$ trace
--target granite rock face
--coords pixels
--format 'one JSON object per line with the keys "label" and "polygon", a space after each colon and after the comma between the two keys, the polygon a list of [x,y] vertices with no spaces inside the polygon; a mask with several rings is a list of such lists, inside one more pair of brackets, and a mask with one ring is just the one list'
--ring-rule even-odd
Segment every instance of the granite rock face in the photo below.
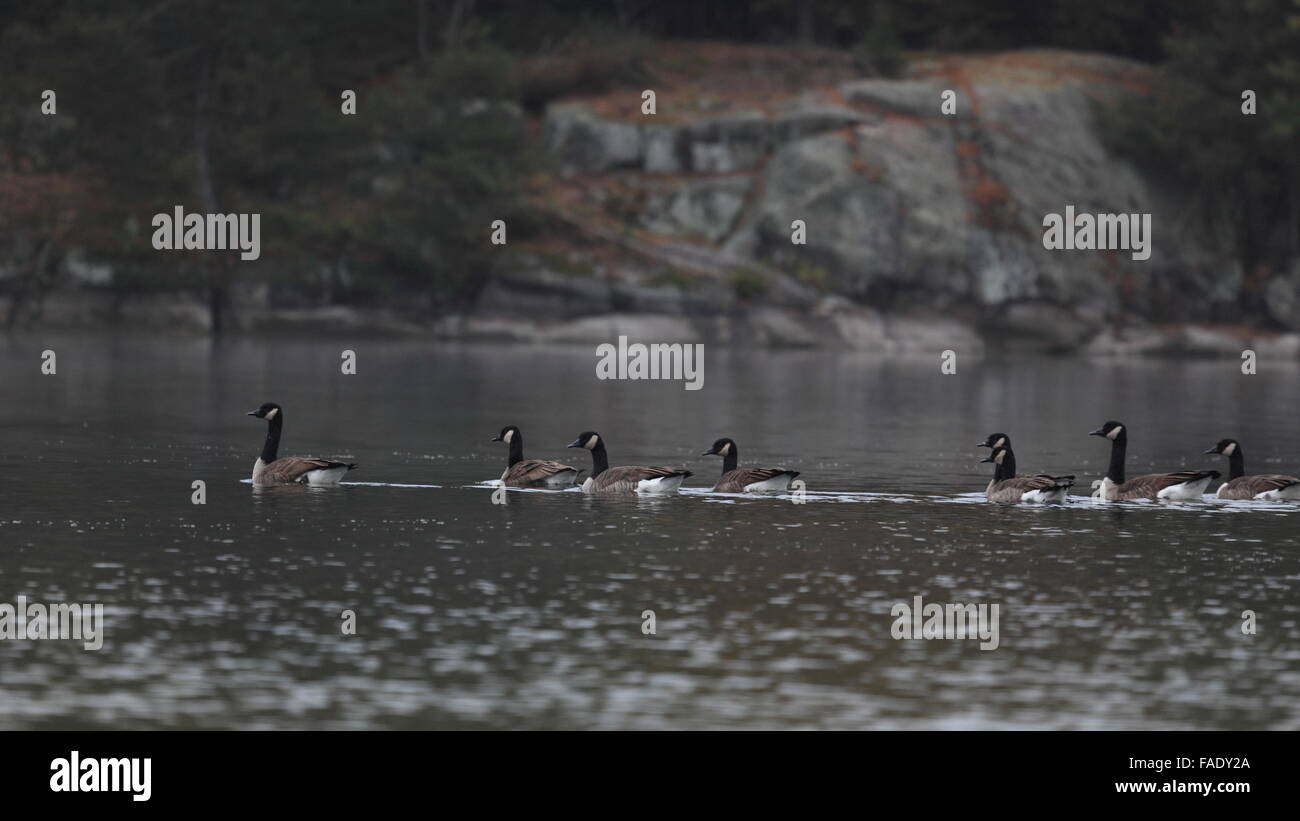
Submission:
{"label": "granite rock face", "polygon": [[[653,247],[655,236],[704,245],[734,267],[761,269],[768,280],[815,278],[818,289],[879,312],[947,312],[997,345],[1022,339],[1052,350],[1079,350],[1121,316],[1159,323],[1205,323],[1231,309],[1240,275],[1224,268],[1224,254],[1183,219],[1173,195],[1108,149],[1099,132],[1097,108],[1132,94],[1151,79],[1148,68],[1119,58],[1064,52],[1018,52],[917,62],[904,80],[863,79],[815,89],[754,109],[702,113],[662,124],[653,117],[606,119],[578,102],[552,105],[545,118],[546,145],[560,176],[597,189],[613,174],[624,189],[625,219]],[[1150,258],[1135,260],[1130,250],[1049,250],[1043,245],[1044,216],[1064,213],[1068,205],[1078,214],[1151,214]],[[1269,281],[1265,301],[1274,322],[1300,329],[1300,270]],[[803,220],[807,244],[791,243],[795,220]],[[955,104],[955,114],[940,111],[945,98]],[[850,339],[864,339],[860,330],[846,332]]]}

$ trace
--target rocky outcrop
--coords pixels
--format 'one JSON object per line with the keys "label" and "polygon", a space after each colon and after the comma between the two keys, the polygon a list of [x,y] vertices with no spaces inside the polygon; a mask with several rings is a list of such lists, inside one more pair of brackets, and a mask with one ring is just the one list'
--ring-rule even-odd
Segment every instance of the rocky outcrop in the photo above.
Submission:
{"label": "rocky outcrop", "polygon": [[[952,316],[994,345],[1027,345],[1049,350],[1115,351],[1104,333],[1118,321],[1205,323],[1234,314],[1242,278],[1215,243],[1184,220],[1174,195],[1108,150],[1099,133],[1096,111],[1140,90],[1153,79],[1148,67],[1100,55],[1033,51],[959,58],[937,58],[914,63],[905,80],[851,79],[765,102],[716,111],[675,112],[667,96],[656,116],[597,114],[601,100],[555,104],[545,114],[544,140],[563,185],[595,199],[616,190],[619,207],[606,212],[621,231],[648,247],[693,244],[715,254],[720,264],[702,266],[716,280],[732,269],[753,269],[770,284],[815,281],[818,288],[885,317],[937,311]],[[1045,215],[1063,213],[1067,206],[1088,214],[1151,214],[1151,258],[1137,261],[1128,250],[1047,250],[1042,242]],[[1288,328],[1300,329],[1300,269],[1266,283],[1267,318]],[[1206,347],[1193,338],[1139,347],[1144,351]],[[806,244],[792,243],[793,221],[806,225]],[[940,109],[947,91],[956,107],[950,115]]]}
{"label": "rocky outcrop", "polygon": [[[697,46],[674,77],[657,77],[658,113],[641,115],[639,87],[551,103],[534,133],[549,159],[550,171],[526,182],[532,228],[511,222],[510,244],[484,272],[473,303],[430,324],[417,299],[388,311],[320,306],[318,293],[278,299],[274,290],[248,282],[231,292],[227,320],[234,328],[310,330],[321,327],[537,342],[605,342],[613,331],[733,344],[930,352],[1005,347],[1098,355],[1237,355],[1247,346],[1279,356],[1300,356],[1300,260],[1287,271],[1246,274],[1214,240],[1185,221],[1175,194],[1114,154],[1099,135],[1098,110],[1139,93],[1154,78],[1147,66],[1107,56],[1038,51],[915,59],[902,79],[858,78],[843,51]],[[200,295],[108,295],[113,272],[70,252],[60,279],[73,287],[37,296],[14,284],[17,272],[0,267],[0,294],[18,294],[18,321],[60,327],[110,324],[207,330],[211,320]],[[1044,217],[1071,206],[1079,213],[1151,214],[1151,258],[1137,261],[1126,251],[1048,251],[1042,243]],[[1255,301],[1257,316],[1241,315],[1243,290]],[[6,296],[0,296],[0,318],[10,314]]]}
{"label": "rocky outcrop", "polygon": [[1300,331],[1300,259],[1286,273],[1275,277],[1268,281],[1264,291],[1266,306],[1271,318],[1278,323],[1290,329]]}

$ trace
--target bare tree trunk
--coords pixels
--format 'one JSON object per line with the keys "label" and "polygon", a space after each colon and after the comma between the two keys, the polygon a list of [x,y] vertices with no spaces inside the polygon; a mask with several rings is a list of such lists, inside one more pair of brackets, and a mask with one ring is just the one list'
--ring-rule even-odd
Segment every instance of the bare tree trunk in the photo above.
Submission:
{"label": "bare tree trunk", "polygon": [[429,40],[430,18],[429,0],[415,0],[416,8],[416,26],[417,54],[420,61],[425,62],[429,59],[431,52]]}
{"label": "bare tree trunk", "polygon": [[[210,54],[201,67],[196,99],[194,133],[196,164],[196,180],[201,207],[206,213],[213,214],[219,213],[213,178],[210,148],[210,104],[213,63]],[[208,307],[212,334],[219,335],[223,332],[226,300],[226,289],[222,271],[215,271],[213,265],[203,265],[207,281]]]}
{"label": "bare tree trunk", "polygon": [[453,0],[451,12],[443,34],[444,46],[450,50],[459,45],[462,38],[464,21],[469,17],[472,12],[475,0]]}

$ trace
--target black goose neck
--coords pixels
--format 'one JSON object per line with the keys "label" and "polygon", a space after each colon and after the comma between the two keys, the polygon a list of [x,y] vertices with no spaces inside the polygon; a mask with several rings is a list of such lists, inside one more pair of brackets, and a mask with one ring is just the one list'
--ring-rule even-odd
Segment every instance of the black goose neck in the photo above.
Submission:
{"label": "black goose neck", "polygon": [[1127,441],[1126,432],[1121,431],[1112,442],[1110,462],[1106,476],[1115,484],[1123,484],[1125,480],[1125,462]]}
{"label": "black goose neck", "polygon": [[725,474],[737,469],[738,463],[738,450],[733,441],[723,457],[722,473]]}
{"label": "black goose neck", "polygon": [[1230,471],[1229,480],[1241,477],[1245,475],[1244,466],[1244,455],[1239,444],[1233,450],[1229,458]]}
{"label": "black goose neck", "polygon": [[593,470],[591,476],[593,479],[601,474],[609,468],[606,450],[603,442],[598,441],[591,451],[593,466]]}
{"label": "black goose neck", "polygon": [[522,436],[520,432],[516,430],[512,434],[508,443],[509,452],[508,457],[508,467],[512,467],[517,463],[523,460],[523,449]]}
{"label": "black goose neck", "polygon": [[283,421],[283,412],[281,409],[268,423],[268,430],[261,457],[262,461],[269,464],[277,459],[278,447],[281,436]]}

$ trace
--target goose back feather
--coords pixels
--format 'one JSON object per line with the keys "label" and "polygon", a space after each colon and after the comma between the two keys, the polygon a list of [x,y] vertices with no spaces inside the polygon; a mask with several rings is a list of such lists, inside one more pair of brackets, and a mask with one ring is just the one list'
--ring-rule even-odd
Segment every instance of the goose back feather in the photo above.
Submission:
{"label": "goose back feather", "polygon": [[584,471],[556,461],[546,460],[524,459],[506,468],[501,477],[501,481],[508,486],[517,487],[560,486],[568,487],[576,484],[578,478]]}
{"label": "goose back feather", "polygon": [[1242,500],[1262,498],[1271,500],[1286,499],[1300,500],[1300,478],[1276,474],[1262,474],[1237,477],[1226,482],[1218,489],[1217,497],[1232,500]]}
{"label": "goose back feather", "polygon": [[598,475],[590,477],[583,485],[584,490],[595,493],[668,493],[677,491],[685,478],[692,475],[691,471],[659,466],[621,466],[606,469]]}
{"label": "goose back feather", "polygon": [[792,481],[799,475],[798,471],[789,470],[772,467],[762,468],[742,468],[723,473],[713,488],[714,492],[738,493],[743,492],[778,492],[788,490]]}

